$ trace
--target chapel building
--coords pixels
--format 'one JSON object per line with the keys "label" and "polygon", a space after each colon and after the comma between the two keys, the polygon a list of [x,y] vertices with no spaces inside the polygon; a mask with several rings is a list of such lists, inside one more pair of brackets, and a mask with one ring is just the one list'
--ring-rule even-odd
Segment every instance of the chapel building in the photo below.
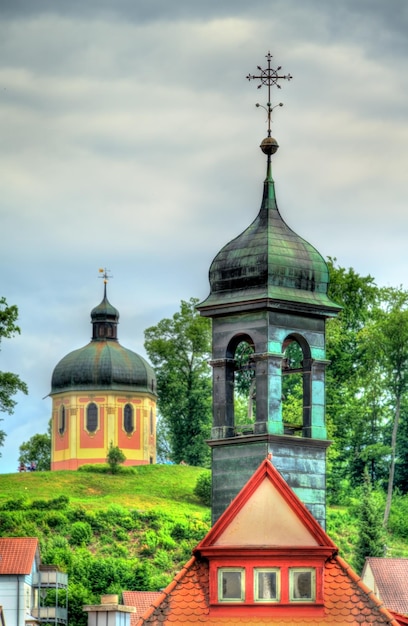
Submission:
{"label": "chapel building", "polygon": [[74,470],[85,464],[100,464],[105,462],[110,445],[119,447],[126,457],[125,466],[156,463],[156,380],[154,370],[144,358],[119,344],[117,333],[120,312],[107,299],[107,277],[105,272],[103,300],[91,311],[92,337],[89,343],[63,357],[53,371],[51,383],[52,412],[51,429],[52,446],[51,455],[51,470]]}

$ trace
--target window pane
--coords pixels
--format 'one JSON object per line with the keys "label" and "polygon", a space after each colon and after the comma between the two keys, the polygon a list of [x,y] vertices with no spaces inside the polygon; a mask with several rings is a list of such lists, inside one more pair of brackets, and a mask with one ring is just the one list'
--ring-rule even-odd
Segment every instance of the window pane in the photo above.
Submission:
{"label": "window pane", "polygon": [[279,570],[255,570],[255,600],[264,601],[277,601],[279,598]]}
{"label": "window pane", "polygon": [[244,574],[243,570],[224,569],[219,571],[219,599],[226,601],[242,601],[244,597],[243,589],[244,587]]}
{"label": "window pane", "polygon": [[130,434],[132,433],[134,429],[133,414],[133,409],[132,405],[128,404],[126,404],[124,408],[124,429],[126,433]]}
{"label": "window pane", "polygon": [[59,419],[59,433],[62,434],[65,432],[65,407],[66,406],[62,405],[60,410]]}
{"label": "window pane", "polygon": [[305,570],[291,570],[291,599],[296,601],[313,601],[315,598],[315,569]]}
{"label": "window pane", "polygon": [[87,410],[86,427],[89,432],[94,432],[97,430],[98,420],[98,412],[96,403],[92,403],[88,405]]}

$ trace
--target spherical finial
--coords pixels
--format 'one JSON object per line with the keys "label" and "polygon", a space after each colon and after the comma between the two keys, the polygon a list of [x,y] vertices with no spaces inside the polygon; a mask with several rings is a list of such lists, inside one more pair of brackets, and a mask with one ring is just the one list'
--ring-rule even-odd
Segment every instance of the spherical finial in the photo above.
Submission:
{"label": "spherical finial", "polygon": [[261,142],[260,147],[263,153],[270,156],[274,154],[275,154],[279,147],[279,144],[278,144],[276,139],[272,137],[267,137]]}

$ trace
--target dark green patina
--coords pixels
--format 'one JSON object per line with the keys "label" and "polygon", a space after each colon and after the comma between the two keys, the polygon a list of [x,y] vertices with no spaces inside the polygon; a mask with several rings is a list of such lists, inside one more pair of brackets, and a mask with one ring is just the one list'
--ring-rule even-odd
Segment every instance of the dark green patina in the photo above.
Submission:
{"label": "dark green patina", "polygon": [[100,304],[91,311],[91,318],[93,331],[91,342],[85,346],[68,354],[58,363],[53,372],[51,384],[51,394],[77,390],[99,390],[134,391],[154,393],[156,388],[154,370],[145,359],[136,353],[120,345],[117,338],[117,327],[119,319],[119,311],[108,302],[105,283],[104,297]]}
{"label": "dark green patina", "polygon": [[227,306],[231,304],[262,301],[269,299],[279,302],[304,304],[321,309],[333,310],[333,303],[327,296],[329,278],[327,265],[318,251],[310,244],[294,232],[281,217],[277,205],[270,161],[267,170],[261,207],[257,217],[245,231],[222,248],[211,264],[209,274],[211,291],[209,296],[200,306],[200,310],[212,307]]}
{"label": "dark green patina", "polygon": [[[329,444],[325,423],[325,369],[328,363],[325,356],[325,320],[337,314],[340,309],[327,295],[329,280],[327,264],[316,249],[292,230],[284,221],[277,206],[270,158],[278,143],[272,138],[268,138],[273,144],[273,151],[260,145],[268,157],[261,208],[256,218],[246,230],[221,249],[210,266],[210,296],[198,306],[201,314],[212,318],[213,414],[213,425],[211,438],[213,486],[213,523],[217,520],[269,452],[273,452],[273,463],[323,527],[325,523],[325,494],[326,450]],[[253,347],[252,365],[256,381],[256,418],[251,432],[235,429],[234,405],[235,349],[243,339]],[[290,433],[282,420],[282,382],[286,346],[293,341],[297,342],[303,353],[301,372],[303,384],[303,423],[300,433]]]}

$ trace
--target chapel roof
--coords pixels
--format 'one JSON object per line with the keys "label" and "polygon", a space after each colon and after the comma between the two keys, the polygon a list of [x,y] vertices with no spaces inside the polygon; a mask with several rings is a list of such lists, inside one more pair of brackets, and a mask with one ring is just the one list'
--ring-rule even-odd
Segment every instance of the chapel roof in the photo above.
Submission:
{"label": "chapel roof", "polygon": [[92,390],[136,391],[147,392],[155,394],[155,374],[153,369],[145,359],[135,352],[122,346],[119,342],[117,336],[117,329],[119,318],[119,311],[112,306],[107,297],[107,290],[105,281],[103,299],[91,312],[91,319],[93,331],[91,341],[86,345],[65,355],[54,368],[51,381],[51,395],[63,392],[79,390],[87,391]]}

